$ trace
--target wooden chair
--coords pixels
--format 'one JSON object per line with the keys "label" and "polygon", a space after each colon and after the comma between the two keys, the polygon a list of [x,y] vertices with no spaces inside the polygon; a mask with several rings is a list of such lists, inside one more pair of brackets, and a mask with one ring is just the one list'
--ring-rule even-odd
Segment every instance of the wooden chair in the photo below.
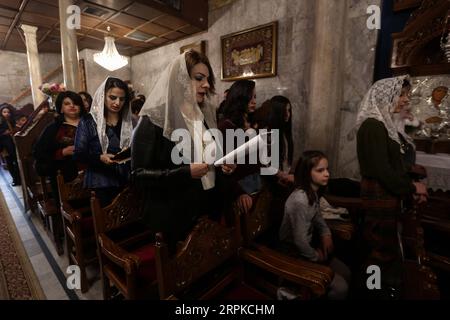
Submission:
{"label": "wooden chair", "polygon": [[234,207],[235,219],[240,228],[243,239],[243,246],[238,253],[244,265],[244,279],[253,286],[275,298],[280,287],[286,285],[295,285],[299,289],[299,299],[306,299],[315,298],[324,296],[334,276],[333,270],[326,266],[291,257],[281,252],[277,247],[279,225],[282,219],[282,212],[273,212],[272,208],[278,205],[273,206],[273,198],[269,190],[263,189],[255,198],[253,208],[246,214],[241,215],[237,206]]}
{"label": "wooden chair", "polygon": [[9,169],[7,168],[7,164],[5,159],[8,154],[6,150],[4,149],[2,150],[0,150],[0,166],[5,170]]}
{"label": "wooden chair", "polygon": [[364,211],[363,202],[360,196],[360,186],[359,182],[344,178],[339,178],[337,179],[330,179],[327,193],[323,196],[332,206],[345,208],[348,210],[350,217],[350,221],[332,220],[327,220],[327,223],[335,237],[340,240],[346,240],[344,241],[354,240],[359,227],[364,217]]}
{"label": "wooden chair", "polygon": [[42,199],[42,187],[40,184],[40,180],[34,168],[34,159],[32,155],[32,149],[33,145],[47,125],[54,121],[55,117],[55,112],[48,112],[41,115],[41,111],[49,106],[48,101],[43,101],[39,107],[31,114],[27,123],[14,137],[16,147],[23,194],[25,211],[32,210],[30,211],[37,214],[37,202]]}
{"label": "wooden chair", "polygon": [[[437,193],[431,192],[427,203],[415,206],[407,214],[403,220],[404,231],[402,239],[406,248],[405,256],[408,260],[410,268],[410,273],[418,275],[416,279],[421,279],[420,287],[416,284],[412,291],[417,293],[409,298],[416,299],[438,299],[442,288],[445,291],[448,286],[448,278],[450,274],[450,252],[446,244],[450,241],[450,215],[448,209],[450,206],[450,197],[444,193]],[[448,295],[448,292],[444,292],[444,296]],[[412,279],[411,275],[408,279]]]}
{"label": "wooden chair", "polygon": [[40,184],[42,192],[42,197],[39,197],[37,201],[37,208],[43,222],[45,230],[55,246],[58,255],[62,255],[64,252],[63,246],[64,238],[63,224],[61,216],[61,211],[55,195],[51,195],[49,191],[50,183],[47,179],[47,177],[40,177]]}
{"label": "wooden chair", "polygon": [[439,259],[433,254],[430,255],[425,248],[424,241],[424,232],[420,218],[420,211],[417,206],[413,206],[404,216],[402,220],[402,235],[400,240],[402,246],[404,274],[404,286],[403,290],[404,294],[403,299],[425,300],[436,300],[440,298],[440,291],[437,284],[437,276],[432,268],[439,266]]}
{"label": "wooden chair", "polygon": [[[436,276],[429,266],[430,258],[424,247],[423,230],[420,221],[420,215],[415,207],[402,217],[401,223],[402,229],[401,236],[398,240],[402,251],[403,261],[403,282],[402,299],[435,299],[439,297],[439,292],[436,285]],[[338,207],[343,207],[348,209],[353,221],[358,228],[359,219],[363,218],[365,209],[370,209],[370,205],[355,195],[347,197],[340,195],[327,194],[325,197],[331,205]],[[354,229],[344,223],[337,226],[340,222],[335,222],[334,225],[328,221],[331,230],[342,239],[349,240]],[[362,238],[357,238],[357,242],[364,241]],[[426,175],[426,173],[421,173],[421,175]]]}
{"label": "wooden chair", "polygon": [[130,188],[126,188],[114,200],[110,205],[102,208],[99,201],[92,191],[91,205],[94,221],[99,256],[104,300],[111,299],[115,296],[111,288],[111,283],[127,299],[157,298],[154,239],[151,232],[142,222],[142,217],[139,207],[139,202],[136,195]]}
{"label": "wooden chair", "polygon": [[88,265],[97,263],[95,236],[93,219],[90,204],[90,195],[89,190],[83,188],[84,173],[79,174],[72,182],[65,183],[62,174],[58,173],[57,178],[60,200],[60,208],[64,224],[64,229],[66,240],[66,248],[70,266],[74,264],[80,266],[81,276],[81,292],[86,292],[89,287],[86,269]]}
{"label": "wooden chair", "polygon": [[174,300],[178,299],[201,300],[266,300],[270,298],[258,290],[246,284],[242,276],[241,264],[238,259],[238,253],[240,249],[240,237],[239,230],[234,227],[227,227],[202,216],[184,241],[179,242],[176,252],[171,254],[167,246],[162,239],[162,233],[157,234],[156,249],[156,264],[158,280],[159,294],[161,299]]}
{"label": "wooden chair", "polygon": [[358,222],[357,221],[360,217],[362,209],[362,202],[360,198],[349,198],[330,195],[326,195],[324,196],[328,203],[334,207],[338,207],[345,208],[349,211],[350,217],[349,221],[339,220],[326,220],[327,224],[335,238],[346,241],[349,241],[353,239],[355,235]]}
{"label": "wooden chair", "polygon": [[[161,233],[157,234],[156,249],[156,267],[159,291],[159,295],[161,299],[196,299],[201,300],[213,298],[227,286],[234,279],[237,274],[236,272],[226,272],[226,270],[211,275],[201,286],[197,285],[209,273],[230,261],[235,262],[230,265],[230,270],[237,265],[235,258],[236,258],[239,245],[235,229],[222,226],[215,222],[203,217],[193,229],[185,241],[179,243],[177,250],[174,254],[170,254],[168,247],[163,240],[163,236]],[[212,280],[216,277],[216,281]]]}
{"label": "wooden chair", "polygon": [[[444,257],[446,256],[450,258],[450,251],[445,244],[450,238],[450,192],[444,193],[440,193],[432,192],[426,204],[418,208],[420,222],[424,230],[424,238],[425,244],[430,254],[432,252],[436,255]],[[446,269],[450,272],[450,264]]]}

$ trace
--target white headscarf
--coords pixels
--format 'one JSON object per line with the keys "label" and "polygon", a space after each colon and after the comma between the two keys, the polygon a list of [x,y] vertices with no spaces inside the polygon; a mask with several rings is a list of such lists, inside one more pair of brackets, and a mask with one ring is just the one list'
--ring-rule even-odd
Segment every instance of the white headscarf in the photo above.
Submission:
{"label": "white headscarf", "polygon": [[[401,146],[402,144],[399,135],[398,129],[393,119],[393,112],[397,104],[401,94],[402,87],[404,80],[409,80],[409,75],[383,79],[375,82],[366,94],[361,103],[356,122],[356,130],[358,130],[364,121],[369,118],[375,119],[383,123],[388,132],[389,138],[396,142]],[[413,140],[402,130],[401,134],[408,141]]]}
{"label": "white headscarf", "polygon": [[[200,126],[203,132],[196,132],[193,124],[205,121],[207,125],[210,129],[217,128],[215,109],[210,102],[209,97],[206,96],[201,108],[198,104],[196,98],[196,93],[186,65],[185,52],[170,63],[158,79],[156,83],[147,95],[147,99],[138,116],[148,116],[154,125],[163,128],[163,136],[170,140],[173,131],[177,129],[187,129],[192,137],[202,137],[203,133],[206,129],[204,125]],[[208,174],[201,178],[204,190],[211,189],[214,185],[215,175],[214,167],[211,166]],[[197,144],[193,143],[194,148],[199,147],[201,148],[193,150],[200,158],[204,158],[204,151],[206,147],[203,143]]]}
{"label": "white headscarf", "polygon": [[[104,115],[105,101],[105,87],[107,82],[110,77],[107,77],[104,81],[98,88],[93,96],[93,100],[90,112],[96,124],[97,130],[98,135],[103,154],[107,153],[108,146],[109,144],[109,140],[106,134],[106,120]],[[123,149],[128,147],[131,145],[132,129],[133,131],[131,113],[130,106],[124,105],[122,111],[122,119],[120,138],[120,148]]]}
{"label": "white headscarf", "polygon": [[187,118],[193,121],[198,120],[203,121],[203,117],[210,128],[216,128],[215,108],[211,104],[208,97],[206,97],[201,109],[196,100],[196,95],[191,83],[191,79],[186,66],[185,52],[168,65],[146,97],[148,97],[141,110],[138,116],[143,116],[147,115],[155,125],[162,128],[164,137],[170,140],[173,130],[187,127],[181,111],[182,109]]}

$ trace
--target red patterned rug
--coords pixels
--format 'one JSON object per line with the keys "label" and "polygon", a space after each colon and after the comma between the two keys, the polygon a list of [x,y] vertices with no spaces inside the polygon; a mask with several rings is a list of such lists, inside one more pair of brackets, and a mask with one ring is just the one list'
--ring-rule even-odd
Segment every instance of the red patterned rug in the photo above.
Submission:
{"label": "red patterned rug", "polygon": [[0,189],[0,300],[44,300],[45,296],[41,288],[32,266],[29,260],[13,221],[8,207]]}

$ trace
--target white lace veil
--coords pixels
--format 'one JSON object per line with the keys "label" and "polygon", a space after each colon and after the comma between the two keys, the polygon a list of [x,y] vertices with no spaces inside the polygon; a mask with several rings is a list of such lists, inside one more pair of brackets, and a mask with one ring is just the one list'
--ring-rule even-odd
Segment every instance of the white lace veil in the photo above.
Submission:
{"label": "white lace veil", "polygon": [[[404,79],[409,80],[409,76],[405,75],[405,76],[383,79],[375,82],[366,94],[361,103],[356,122],[356,130],[358,130],[364,121],[369,118],[375,119],[383,123],[388,132],[389,138],[397,142],[401,146],[402,144],[400,140],[397,126],[394,122],[392,114],[400,96]],[[409,141],[412,139],[402,130],[401,134]]]}
{"label": "white lace veil", "polygon": [[[215,109],[210,102],[209,97],[205,96],[205,100],[200,107],[196,99],[196,92],[187,69],[185,57],[185,52],[169,64],[148,94],[147,99],[138,116],[148,116],[153,123],[163,129],[163,136],[170,140],[173,131],[177,129],[186,129],[190,132],[191,139],[201,139],[200,142],[206,129],[202,122],[205,122],[209,129],[217,128]],[[202,184],[205,191],[215,186],[215,169],[211,165],[207,174],[201,178]],[[204,159],[205,155],[205,149],[209,143],[213,143],[214,139],[209,142],[195,143],[191,144],[192,150],[191,155],[197,155],[197,159]],[[193,124],[203,124],[198,127]],[[192,156],[190,160],[192,163]]]}
{"label": "white lace veil", "polygon": [[[108,146],[109,144],[109,140],[106,134],[106,120],[104,115],[105,101],[105,87],[107,82],[110,77],[107,77],[103,82],[98,88],[93,96],[93,100],[90,112],[96,124],[97,131],[99,138],[103,154],[107,153]],[[123,149],[129,147],[131,143],[132,131],[133,130],[132,123],[131,113],[129,105],[124,105],[122,113],[122,120],[120,138],[120,148]]]}
{"label": "white lace veil", "polygon": [[182,128],[188,129],[185,121],[183,115],[191,121],[201,121],[205,120],[209,128],[217,128],[215,110],[207,96],[200,109],[196,99],[195,92],[192,86],[190,77],[186,65],[185,52],[167,66],[153,87],[147,95],[147,99],[138,116],[148,116],[153,123],[163,129],[163,136],[170,140],[173,130]]}

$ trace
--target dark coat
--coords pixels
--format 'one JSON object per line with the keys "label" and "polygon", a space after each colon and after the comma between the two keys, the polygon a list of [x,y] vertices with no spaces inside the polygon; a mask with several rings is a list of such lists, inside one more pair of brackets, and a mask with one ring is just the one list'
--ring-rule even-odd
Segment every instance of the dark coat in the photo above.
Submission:
{"label": "dark coat", "polygon": [[[130,163],[107,165],[103,163],[100,159],[102,152],[101,146],[97,131],[96,124],[92,116],[88,114],[81,119],[77,129],[75,140],[75,148],[74,159],[79,162],[87,165],[84,184],[85,187],[94,189],[98,188],[123,187],[128,183],[130,170]],[[120,150],[120,136],[121,122],[115,128],[107,127],[106,132],[109,142],[107,153],[112,154],[117,154]]]}
{"label": "dark coat", "polygon": [[5,134],[6,131],[9,130],[9,126],[5,120],[1,119],[0,122],[0,152],[4,149],[7,151],[9,155],[14,157],[15,159],[15,145],[12,136],[9,134]]}
{"label": "dark coat", "polygon": [[369,118],[363,122],[357,133],[357,152],[360,168],[362,178],[375,179],[386,190],[392,195],[399,197],[408,196],[415,192],[415,188],[408,174],[400,149],[400,145],[396,142],[389,138],[388,133],[382,122]]}
{"label": "dark coat", "polygon": [[70,143],[70,136],[66,143],[58,142],[56,138],[59,130],[63,125],[63,118],[59,117],[52,123],[46,127],[34,145],[33,150],[33,156],[35,160],[35,166],[37,173],[41,176],[56,176],[58,170],[61,170],[65,181],[71,181],[78,175],[78,169],[76,161],[73,158],[73,156],[65,156],[64,158],[56,159],[55,154],[59,152],[62,153],[62,149],[73,144],[73,139]]}
{"label": "dark coat", "polygon": [[205,191],[202,187],[201,179],[192,179],[190,172],[190,164],[177,165],[172,162],[171,154],[176,144],[164,137],[162,129],[151,122],[147,116],[143,116],[134,131],[132,145],[132,184],[139,191],[142,198],[142,206],[145,221],[153,232],[163,232],[165,239],[172,249],[176,242],[183,239],[195,224],[199,216],[208,215],[216,218],[221,208],[219,193],[221,176],[221,169],[216,169],[216,184],[215,188]]}

